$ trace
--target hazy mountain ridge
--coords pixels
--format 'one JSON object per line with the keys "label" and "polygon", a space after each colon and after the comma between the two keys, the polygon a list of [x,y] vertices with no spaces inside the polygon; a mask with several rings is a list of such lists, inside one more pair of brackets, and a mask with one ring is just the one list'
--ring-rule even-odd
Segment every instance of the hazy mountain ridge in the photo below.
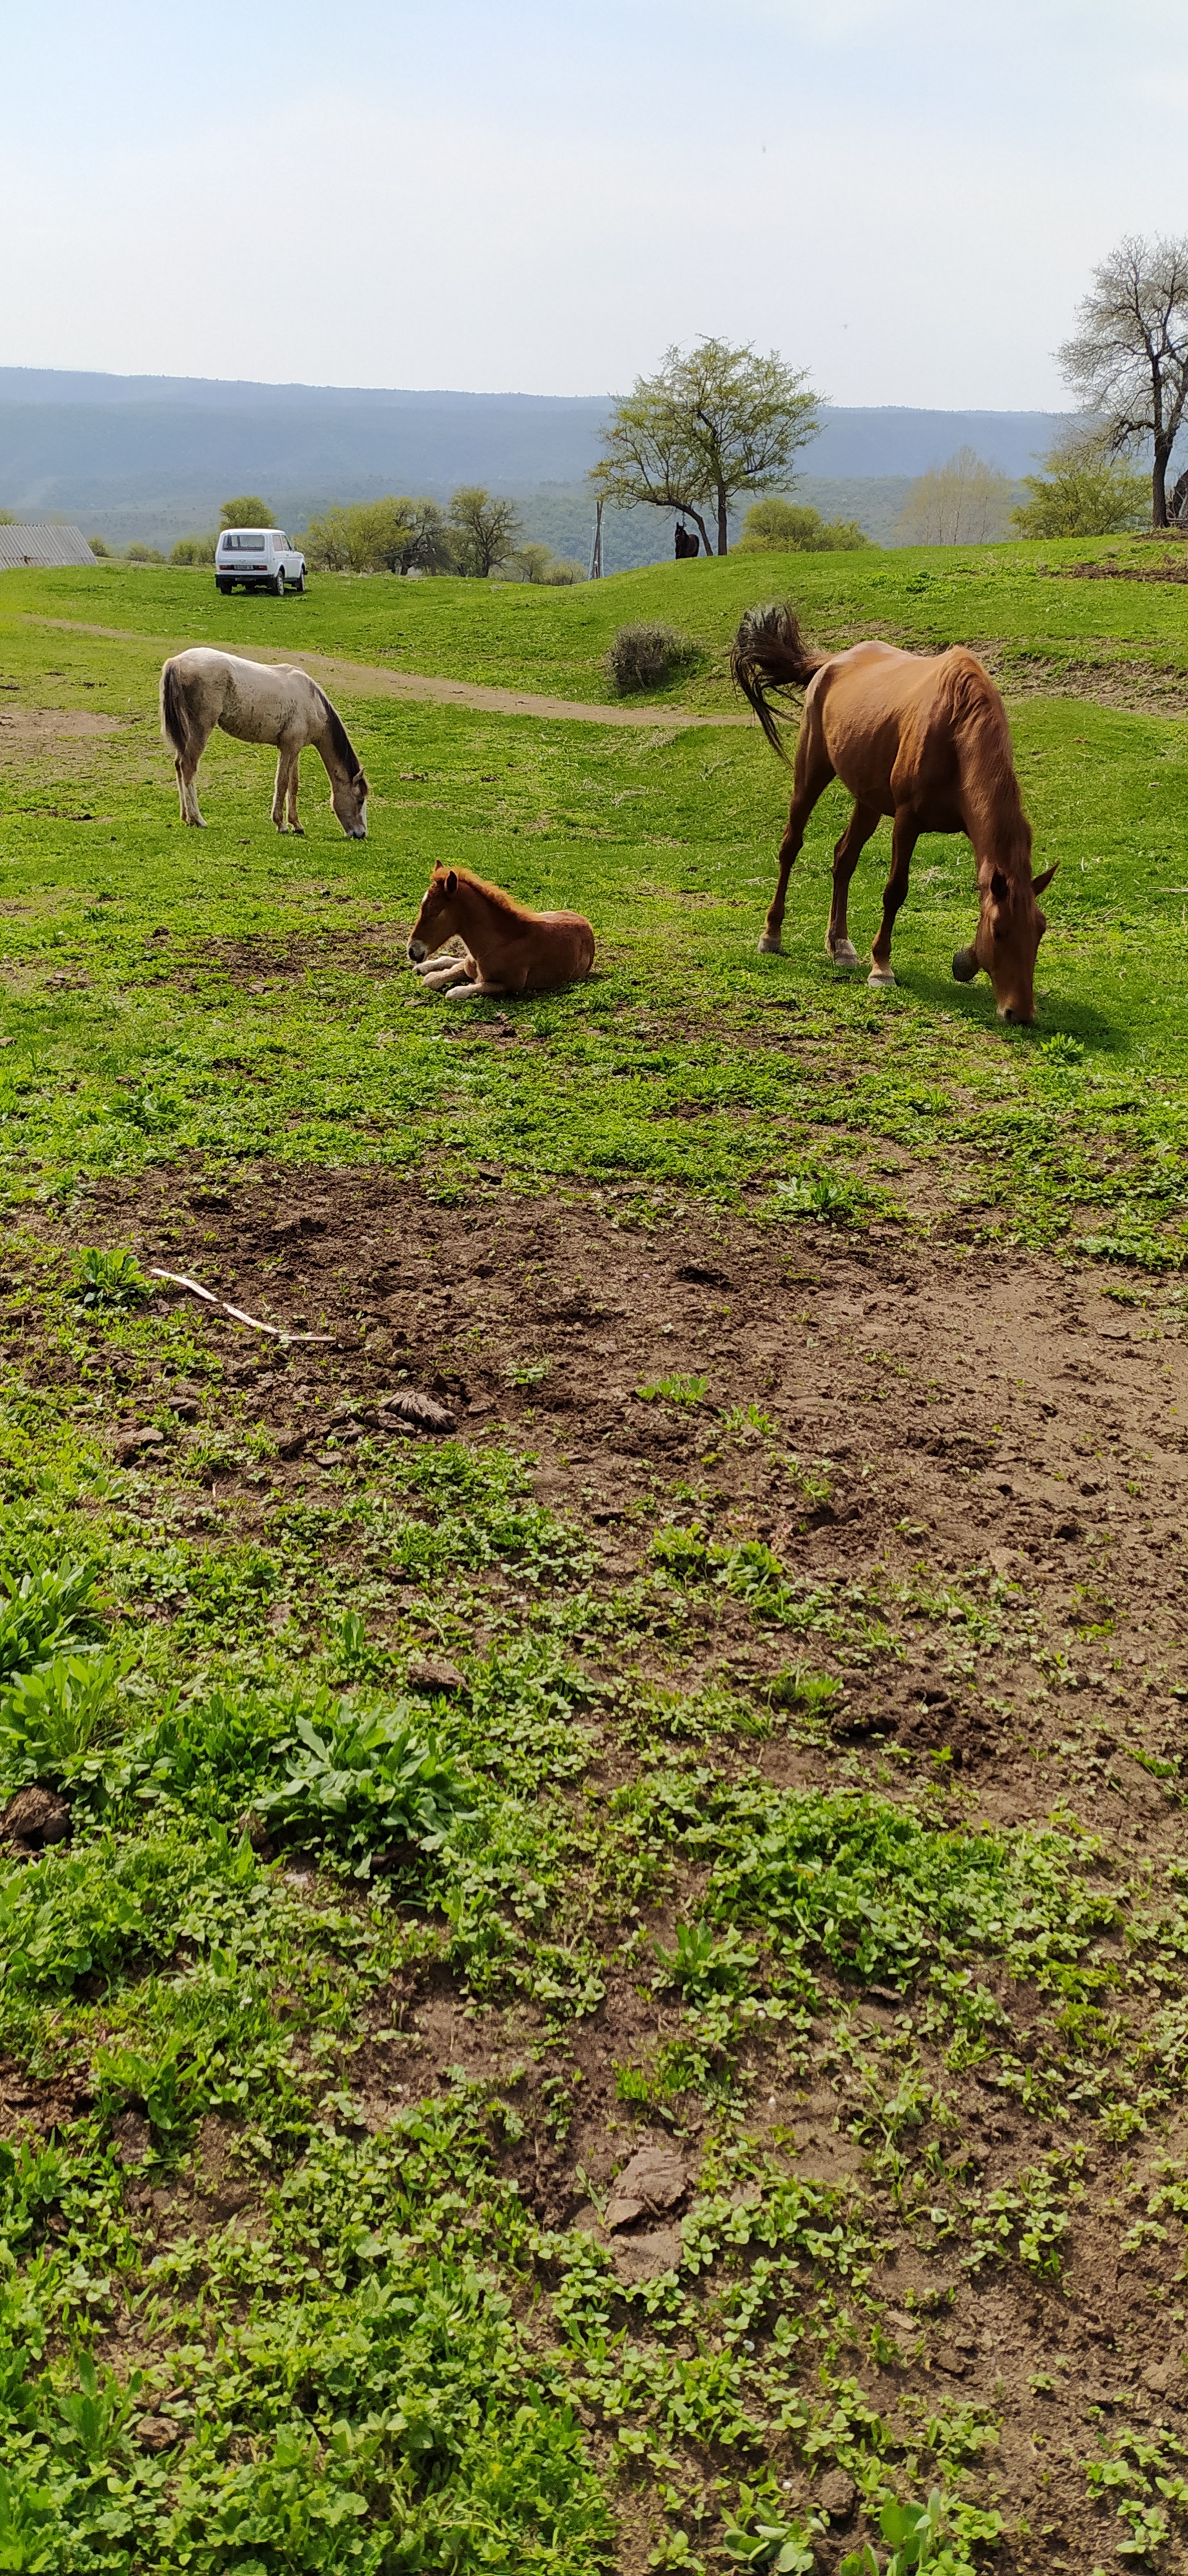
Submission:
{"label": "hazy mountain ridge", "polygon": [[[461,481],[479,481],[519,497],[532,529],[564,553],[588,557],[593,510],[583,479],[594,460],[611,398],[265,385],[170,377],[133,377],[0,367],[0,504],[31,518],[66,512],[121,544],[135,534],[163,546],[187,530],[212,524],[226,492],[259,489],[283,522],[299,525],[330,502],[370,498],[386,491],[425,491],[443,498]],[[890,533],[892,491],[968,441],[1016,480],[1051,441],[1061,414],[826,406],[820,435],[805,452],[798,493],[830,515],[856,516],[873,536]],[[671,550],[670,522],[651,512],[631,514],[610,530],[609,569],[650,560]]]}

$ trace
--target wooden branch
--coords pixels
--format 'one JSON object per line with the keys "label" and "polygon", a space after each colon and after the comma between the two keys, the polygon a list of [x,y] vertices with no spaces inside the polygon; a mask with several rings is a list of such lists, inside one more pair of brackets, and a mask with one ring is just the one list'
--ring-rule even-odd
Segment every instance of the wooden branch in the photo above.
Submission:
{"label": "wooden branch", "polygon": [[256,1319],[188,1276],[169,1272],[161,1267],[149,1269],[148,1276],[176,1286],[200,1299],[226,1318],[285,1343],[330,1344],[334,1336],[307,1332],[294,1332]]}

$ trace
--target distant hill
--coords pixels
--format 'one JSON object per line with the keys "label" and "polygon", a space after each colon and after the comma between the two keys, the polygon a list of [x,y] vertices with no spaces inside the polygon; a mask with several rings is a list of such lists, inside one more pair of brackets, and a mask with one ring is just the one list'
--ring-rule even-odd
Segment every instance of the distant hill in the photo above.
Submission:
{"label": "distant hill", "polygon": [[[367,498],[389,490],[429,492],[443,498],[462,481],[481,481],[521,499],[533,529],[566,552],[588,553],[591,507],[583,479],[594,459],[611,398],[393,391],[139,376],[0,367],[0,504],[31,520],[63,512],[121,544],[136,534],[160,545],[216,521],[220,499],[233,490],[259,490],[283,522],[298,525],[332,501]],[[967,441],[1016,480],[1050,443],[1061,414],[832,407],[824,411],[822,433],[806,453],[801,492],[830,514],[857,516],[872,534],[886,534],[892,485],[919,474]],[[671,550],[671,529],[661,513],[634,513],[610,533],[609,568],[652,559]],[[846,486],[843,500],[817,495],[823,485]]]}

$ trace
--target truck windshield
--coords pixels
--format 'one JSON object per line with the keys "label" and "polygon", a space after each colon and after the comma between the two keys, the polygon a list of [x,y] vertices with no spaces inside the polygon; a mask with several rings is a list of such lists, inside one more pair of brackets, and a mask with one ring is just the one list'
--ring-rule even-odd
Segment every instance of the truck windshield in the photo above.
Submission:
{"label": "truck windshield", "polygon": [[266,543],[264,532],[235,531],[224,535],[222,542],[225,551],[262,551]]}

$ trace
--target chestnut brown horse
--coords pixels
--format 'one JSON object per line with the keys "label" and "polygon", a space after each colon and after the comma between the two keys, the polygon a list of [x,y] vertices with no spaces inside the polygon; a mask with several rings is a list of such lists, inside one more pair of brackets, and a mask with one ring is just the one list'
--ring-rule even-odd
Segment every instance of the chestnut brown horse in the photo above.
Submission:
{"label": "chestnut brown horse", "polygon": [[740,624],[730,656],[732,672],[774,748],[786,757],[765,687],[805,689],[803,718],[796,747],[793,799],[779,854],[779,875],[759,949],[779,953],[790,868],[802,847],[809,815],[835,776],[854,798],[853,813],[835,849],[827,951],[842,966],[859,964],[847,927],[848,889],[859,855],[885,815],[893,820],[892,860],[868,983],[879,988],[894,984],[891,950],[894,921],[907,892],[911,859],[921,833],[965,833],[974,848],[980,915],[972,944],[953,957],[953,976],[966,983],[983,970],[991,977],[1000,1018],[1010,1022],[1033,1022],[1035,960],[1047,922],[1036,901],[1056,870],[1031,875],[1031,828],[1023,812],[1003,701],[981,664],[962,646],[924,657],[872,640],[830,657],[806,646],[791,608],[777,604],[748,612]]}
{"label": "chestnut brown horse", "polygon": [[[408,945],[408,958],[432,989],[449,990],[452,1001],[496,997],[551,989],[589,975],[596,947],[592,927],[584,917],[571,911],[535,913],[517,903],[508,893],[462,869],[435,867]],[[434,954],[453,935],[460,935],[466,944],[466,954],[442,959]]]}

